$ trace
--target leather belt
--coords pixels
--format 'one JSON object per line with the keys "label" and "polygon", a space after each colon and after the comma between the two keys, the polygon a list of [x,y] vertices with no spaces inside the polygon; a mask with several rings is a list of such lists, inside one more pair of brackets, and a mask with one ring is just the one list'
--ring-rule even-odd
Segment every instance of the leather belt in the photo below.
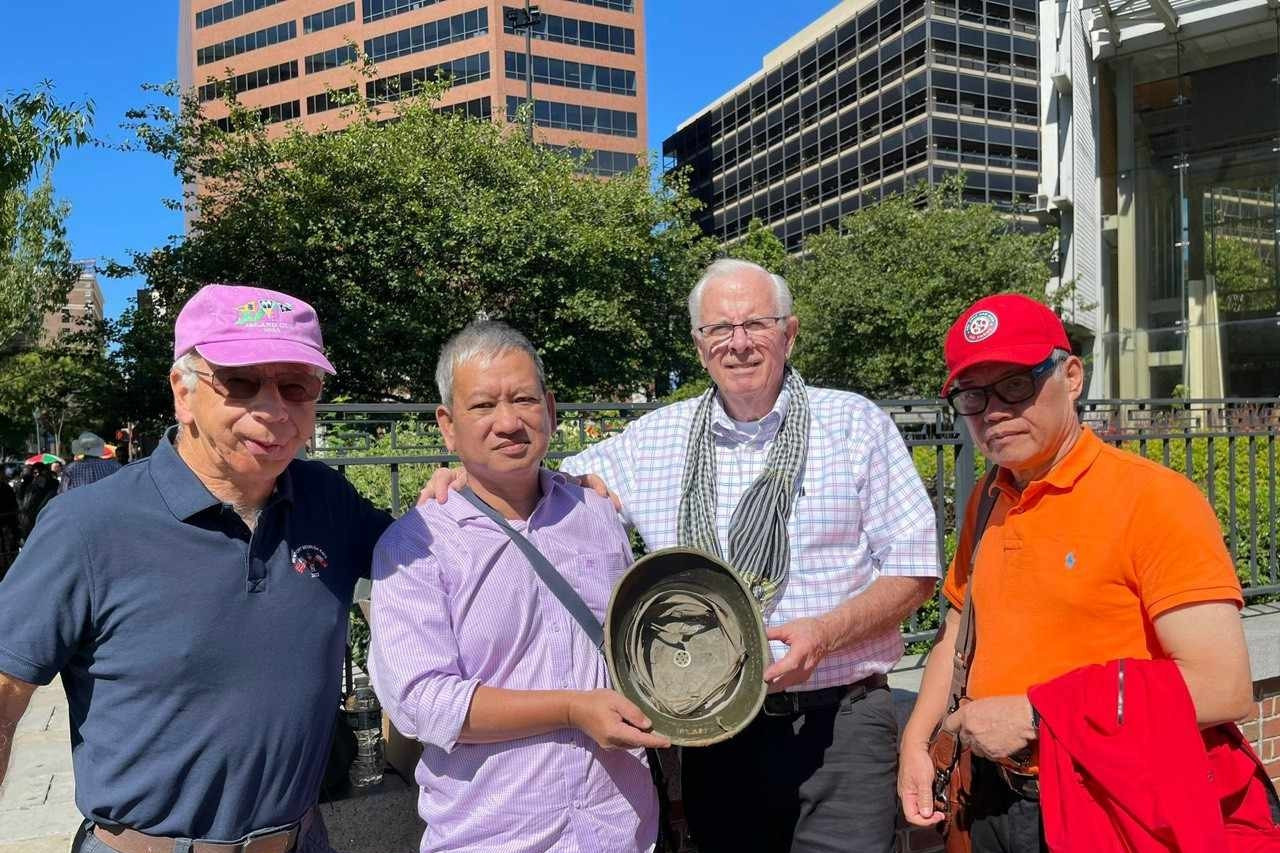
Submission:
{"label": "leather belt", "polygon": [[1013,793],[1025,799],[1034,800],[1039,800],[1040,793],[1038,776],[1033,774],[1026,774],[1015,771],[1002,764],[997,763],[995,766],[1001,778]]}
{"label": "leather belt", "polygon": [[[308,830],[314,818],[314,810],[309,810],[302,819],[290,827],[272,832],[253,836],[234,842],[224,842],[193,840],[190,847],[191,853],[292,853],[300,836]],[[173,853],[177,845],[175,839],[150,835],[124,827],[109,827],[94,824],[93,835],[117,853]]]}
{"label": "leather belt", "polygon": [[869,691],[887,686],[888,682],[886,674],[876,673],[854,683],[808,691],[793,691],[768,694],[764,699],[763,713],[768,716],[792,716],[815,710],[833,707],[846,700],[853,702],[862,699]]}

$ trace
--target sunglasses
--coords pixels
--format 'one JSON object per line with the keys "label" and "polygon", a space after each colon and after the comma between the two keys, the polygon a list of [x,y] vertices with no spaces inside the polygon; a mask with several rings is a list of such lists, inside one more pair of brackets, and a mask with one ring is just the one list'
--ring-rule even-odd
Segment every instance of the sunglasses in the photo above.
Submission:
{"label": "sunglasses", "polygon": [[314,374],[302,371],[283,373],[273,377],[264,376],[261,371],[242,367],[220,367],[209,372],[196,370],[192,371],[205,380],[219,394],[228,400],[245,401],[255,399],[264,385],[275,385],[282,399],[292,403],[315,402],[321,394],[323,381]]}
{"label": "sunglasses", "polygon": [[1052,357],[1026,371],[1014,373],[986,386],[952,389],[946,399],[958,415],[966,416],[978,415],[986,410],[993,395],[1006,404],[1013,405],[1027,401],[1037,394],[1038,382],[1065,359]]}

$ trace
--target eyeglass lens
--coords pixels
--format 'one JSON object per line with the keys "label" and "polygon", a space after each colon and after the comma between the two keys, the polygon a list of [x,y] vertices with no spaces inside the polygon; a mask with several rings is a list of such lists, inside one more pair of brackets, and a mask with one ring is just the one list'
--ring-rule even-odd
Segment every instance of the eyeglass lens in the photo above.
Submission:
{"label": "eyeglass lens", "polygon": [[322,388],[322,381],[312,374],[303,372],[279,374],[272,380],[268,380],[258,371],[230,369],[219,369],[212,372],[212,377],[214,388],[230,400],[246,400],[255,398],[260,391],[264,382],[270,381],[274,383],[278,390],[282,399],[289,402],[310,402],[318,399]]}

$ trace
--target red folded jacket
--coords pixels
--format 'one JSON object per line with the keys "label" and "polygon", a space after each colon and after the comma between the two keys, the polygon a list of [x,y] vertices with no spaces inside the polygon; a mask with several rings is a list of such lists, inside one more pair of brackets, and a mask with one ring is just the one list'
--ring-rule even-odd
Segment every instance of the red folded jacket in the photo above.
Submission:
{"label": "red folded jacket", "polygon": [[1173,661],[1124,660],[1084,667],[1028,690],[1029,699],[1041,716],[1039,751],[1041,804],[1046,842],[1053,853],[1165,852],[1280,851],[1280,825],[1273,823],[1270,804],[1271,786],[1260,761],[1234,724],[1224,724],[1200,732],[1191,698],[1180,673]]}

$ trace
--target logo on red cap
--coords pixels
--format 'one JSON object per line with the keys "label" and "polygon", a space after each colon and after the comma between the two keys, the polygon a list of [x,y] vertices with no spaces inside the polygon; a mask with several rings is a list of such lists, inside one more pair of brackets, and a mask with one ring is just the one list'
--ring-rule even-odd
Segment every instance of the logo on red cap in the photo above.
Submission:
{"label": "logo on red cap", "polygon": [[989,310],[980,310],[971,315],[964,327],[963,333],[967,342],[976,344],[990,337],[994,334],[998,327],[999,322],[995,313]]}

